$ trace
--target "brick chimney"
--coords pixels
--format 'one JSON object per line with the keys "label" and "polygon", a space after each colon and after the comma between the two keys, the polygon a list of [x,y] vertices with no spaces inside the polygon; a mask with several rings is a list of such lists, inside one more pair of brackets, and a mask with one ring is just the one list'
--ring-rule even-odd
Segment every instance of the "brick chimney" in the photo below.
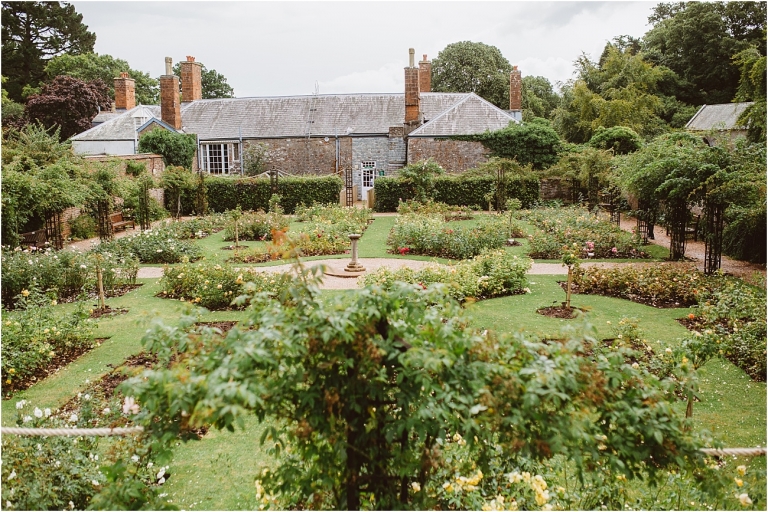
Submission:
{"label": "brick chimney", "polygon": [[123,109],[128,110],[133,108],[136,106],[135,95],[135,80],[130,78],[127,72],[121,72],[119,77],[114,79],[115,101],[115,109]]}
{"label": "brick chimney", "polygon": [[178,130],[181,128],[181,120],[179,94],[179,78],[172,74],[172,57],[165,57],[165,74],[160,77],[161,120]]}
{"label": "brick chimney", "polygon": [[425,53],[423,56],[423,60],[419,62],[419,86],[420,92],[431,92],[431,61],[427,60],[427,56]]}
{"label": "brick chimney", "polygon": [[195,61],[195,57],[191,56],[187,56],[185,61],[181,61],[180,66],[182,100],[184,103],[202,99],[202,91],[201,72],[202,64]]}
{"label": "brick chimney", "polygon": [[514,112],[522,112],[522,80],[521,73],[515,64],[510,74],[509,97],[510,100],[509,109]]}
{"label": "brick chimney", "polygon": [[[419,68],[414,67],[414,57],[415,51],[412,47],[409,51],[409,67],[405,67],[405,125],[414,128],[418,125],[420,118],[419,91]],[[406,132],[411,131],[406,128]]]}

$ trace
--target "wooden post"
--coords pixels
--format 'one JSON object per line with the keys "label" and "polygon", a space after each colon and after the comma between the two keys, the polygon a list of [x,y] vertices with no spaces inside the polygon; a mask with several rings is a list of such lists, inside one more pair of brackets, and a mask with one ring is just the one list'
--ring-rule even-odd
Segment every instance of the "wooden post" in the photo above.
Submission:
{"label": "wooden post", "polygon": [[567,283],[566,294],[566,308],[569,309],[571,308],[571,295],[572,275],[572,271],[573,265],[568,265]]}
{"label": "wooden post", "polygon": [[101,264],[101,259],[100,255],[97,255],[96,260],[97,261],[96,266],[99,296],[99,308],[102,310],[106,309],[105,300],[105,296],[103,284],[103,278]]}

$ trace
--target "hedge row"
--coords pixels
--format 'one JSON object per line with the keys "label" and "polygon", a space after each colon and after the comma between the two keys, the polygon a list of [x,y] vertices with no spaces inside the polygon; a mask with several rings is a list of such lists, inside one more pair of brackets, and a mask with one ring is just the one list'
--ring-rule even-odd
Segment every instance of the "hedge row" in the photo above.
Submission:
{"label": "hedge row", "polygon": [[[268,210],[269,202],[272,193],[270,179],[259,178],[207,177],[205,181],[208,207],[211,212],[222,212],[240,207],[245,210]],[[325,177],[278,178],[278,193],[282,196],[281,205],[286,213],[292,214],[300,202],[310,206],[313,202],[324,203],[338,203],[343,183],[338,176],[323,176]],[[190,214],[195,206],[195,190],[185,190],[182,199],[182,214]]]}
{"label": "hedge row", "polygon": [[[488,203],[484,196],[495,189],[497,181],[495,177],[461,176],[440,176],[435,179],[435,190],[433,200],[456,206],[467,206],[487,209]],[[376,179],[375,188],[375,201],[374,210],[378,212],[392,212],[396,211],[400,198],[404,201],[414,198],[410,186],[403,179],[396,177],[381,177]],[[510,176],[506,178],[505,187],[507,199],[516,198],[520,200],[523,208],[530,208],[539,198],[539,181],[537,177]]]}

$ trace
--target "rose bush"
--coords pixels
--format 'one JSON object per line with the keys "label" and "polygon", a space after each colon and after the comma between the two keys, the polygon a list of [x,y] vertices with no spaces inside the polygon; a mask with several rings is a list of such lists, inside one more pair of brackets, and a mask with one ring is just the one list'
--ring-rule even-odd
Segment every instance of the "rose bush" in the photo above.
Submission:
{"label": "rose bush", "polygon": [[201,257],[202,251],[198,245],[191,241],[179,238],[173,228],[162,227],[155,229],[147,230],[137,234],[120,238],[112,241],[99,244],[94,250],[103,254],[107,252],[113,252],[121,254],[129,253],[135,255],[141,263],[179,263],[185,258],[193,262]]}

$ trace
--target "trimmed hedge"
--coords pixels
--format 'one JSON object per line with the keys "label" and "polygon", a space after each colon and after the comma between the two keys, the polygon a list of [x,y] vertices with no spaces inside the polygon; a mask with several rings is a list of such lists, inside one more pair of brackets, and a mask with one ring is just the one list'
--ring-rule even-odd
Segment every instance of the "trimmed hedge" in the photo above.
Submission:
{"label": "trimmed hedge", "polygon": [[[433,199],[453,206],[468,206],[483,209],[487,208],[487,201],[484,196],[495,189],[497,178],[488,176],[440,176],[435,179],[435,190]],[[409,186],[403,179],[396,177],[381,177],[376,179],[375,188],[376,192],[374,210],[378,212],[392,212],[396,211],[400,198],[404,201],[414,198]],[[530,208],[539,198],[539,177],[507,176],[505,186],[508,199],[516,198],[520,200],[523,208]]]}
{"label": "trimmed hedge", "polygon": [[[209,211],[214,212],[223,212],[234,209],[239,206],[244,210],[261,210],[268,211],[270,198],[272,194],[270,180],[261,178],[206,177],[206,194]],[[322,203],[338,203],[343,183],[339,176],[324,176],[322,177],[280,177],[278,183],[278,192],[282,197],[280,203],[286,214],[292,214],[300,203],[310,205],[315,202]],[[182,213],[187,214],[194,209],[194,189],[182,193]]]}

